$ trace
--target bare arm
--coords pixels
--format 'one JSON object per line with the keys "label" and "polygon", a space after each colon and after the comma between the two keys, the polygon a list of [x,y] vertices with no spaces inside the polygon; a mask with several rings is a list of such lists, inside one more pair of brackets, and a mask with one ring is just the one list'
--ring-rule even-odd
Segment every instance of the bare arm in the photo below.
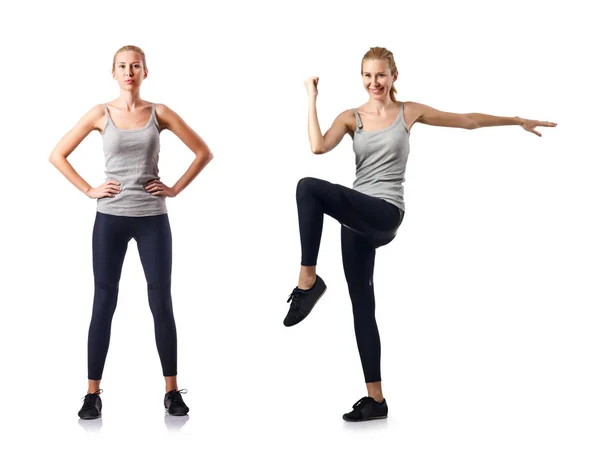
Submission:
{"label": "bare arm", "polygon": [[207,145],[201,137],[176,113],[165,105],[159,103],[156,107],[156,113],[161,127],[171,131],[195,154],[195,158],[190,166],[176,183],[170,188],[158,180],[150,181],[146,187],[146,190],[154,195],[172,196],[173,197],[177,195],[186,188],[214,157]]}
{"label": "bare arm", "polygon": [[525,119],[518,117],[502,117],[478,113],[472,113],[460,114],[440,111],[423,104],[408,101],[405,105],[409,127],[413,124],[419,122],[427,125],[448,127],[469,129],[470,130],[485,127],[515,125],[519,125],[525,130],[540,136],[542,134],[533,129],[538,126],[549,127],[554,127],[558,124],[551,122]]}
{"label": "bare arm", "polygon": [[316,104],[318,77],[311,77],[304,82],[309,96],[308,132],[311,149],[314,154],[323,154],[329,152],[339,144],[345,134],[350,132],[350,122],[353,118],[353,113],[349,110],[343,112],[337,116],[332,125],[323,136],[318,120]]}
{"label": "bare arm", "polygon": [[52,151],[49,160],[75,187],[91,198],[112,197],[121,191],[118,182],[111,180],[97,188],[93,188],[77,173],[73,167],[67,160],[67,158],[88,134],[95,130],[100,130],[100,123],[104,118],[104,111],[101,104],[93,108],[81,118],[75,126],[68,132],[63,137]]}

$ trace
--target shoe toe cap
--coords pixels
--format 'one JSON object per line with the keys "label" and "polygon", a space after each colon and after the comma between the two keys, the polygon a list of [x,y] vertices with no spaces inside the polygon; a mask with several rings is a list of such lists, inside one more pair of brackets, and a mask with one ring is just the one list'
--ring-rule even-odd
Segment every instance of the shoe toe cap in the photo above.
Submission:
{"label": "shoe toe cap", "polygon": [[342,418],[343,418],[344,421],[353,422],[361,421],[362,417],[358,417],[354,412],[349,412],[351,413],[345,413]]}
{"label": "shoe toe cap", "polygon": [[289,327],[293,326],[299,323],[305,317],[299,316],[301,315],[296,312],[292,312],[288,313],[283,322],[284,326]]}
{"label": "shoe toe cap", "polygon": [[187,414],[189,412],[189,408],[186,406],[171,406],[168,410],[168,411],[170,415],[179,416],[183,416]]}
{"label": "shoe toe cap", "polygon": [[94,411],[86,411],[84,412],[79,412],[78,415],[81,419],[95,419],[100,417],[101,416],[100,412]]}

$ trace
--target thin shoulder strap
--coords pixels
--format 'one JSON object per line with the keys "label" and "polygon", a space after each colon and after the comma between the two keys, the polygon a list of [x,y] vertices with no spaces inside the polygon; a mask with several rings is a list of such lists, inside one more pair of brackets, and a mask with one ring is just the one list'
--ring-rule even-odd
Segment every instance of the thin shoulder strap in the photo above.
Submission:
{"label": "thin shoulder strap", "polygon": [[156,103],[152,103],[152,110],[151,117],[154,122],[154,123],[159,130],[160,130],[160,128],[157,117],[156,116]]}
{"label": "thin shoulder strap", "polygon": [[410,133],[406,124],[404,117],[404,103],[402,102],[400,102],[400,108],[399,117],[401,122],[405,129],[407,133]]}
{"label": "thin shoulder strap", "polygon": [[107,106],[106,104],[102,104],[103,110],[104,108],[105,116],[106,120],[103,132],[102,131],[103,135],[106,131],[106,127],[107,128],[109,124],[112,124],[112,120],[108,111]]}
{"label": "thin shoulder strap", "polygon": [[361,129],[362,129],[363,125],[357,110],[358,109],[352,108],[352,110],[354,113],[356,120],[356,130]]}

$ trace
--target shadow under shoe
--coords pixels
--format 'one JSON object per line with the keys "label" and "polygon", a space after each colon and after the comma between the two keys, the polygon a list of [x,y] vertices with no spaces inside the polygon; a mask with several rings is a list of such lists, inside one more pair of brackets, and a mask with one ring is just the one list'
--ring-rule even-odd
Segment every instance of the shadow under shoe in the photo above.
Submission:
{"label": "shadow under shoe", "polygon": [[381,404],[370,397],[363,397],[353,405],[353,410],[350,412],[343,415],[343,420],[351,422],[356,422],[387,418],[388,408],[385,398]]}
{"label": "shadow under shoe", "polygon": [[287,315],[284,320],[283,324],[287,327],[289,327],[297,324],[307,317],[315,305],[325,292],[327,288],[323,280],[317,275],[315,283],[309,290],[302,290],[297,287],[293,290],[289,297],[287,302],[291,304]]}
{"label": "shadow under shoe", "polygon": [[99,390],[94,393],[88,393],[83,399],[83,404],[78,414],[81,419],[86,420],[96,419],[101,417],[102,403],[101,399],[99,395],[103,390]]}
{"label": "shadow under shoe", "polygon": [[187,393],[186,389],[178,390],[175,389],[166,393],[164,399],[164,406],[166,410],[170,415],[175,416],[184,416],[188,414],[189,410],[186,404],[185,404],[181,395],[183,393]]}
{"label": "shadow under shoe", "polygon": [[169,432],[179,432],[186,423],[190,419],[189,415],[180,416],[176,416],[165,413],[164,420],[166,427]]}

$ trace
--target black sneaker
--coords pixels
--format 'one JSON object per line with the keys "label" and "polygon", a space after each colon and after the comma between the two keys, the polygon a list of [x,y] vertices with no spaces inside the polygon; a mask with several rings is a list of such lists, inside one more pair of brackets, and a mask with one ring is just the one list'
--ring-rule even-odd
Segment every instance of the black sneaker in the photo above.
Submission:
{"label": "black sneaker", "polygon": [[370,397],[363,397],[353,405],[353,410],[350,412],[343,415],[343,419],[346,421],[355,422],[387,418],[388,408],[385,398],[381,404]]}
{"label": "black sneaker", "polygon": [[102,408],[102,403],[101,399],[99,395],[103,390],[99,390],[94,393],[89,393],[83,398],[84,402],[78,414],[81,419],[86,420],[96,419],[100,417]]}
{"label": "black sneaker", "polygon": [[183,416],[188,415],[189,409],[182,399],[181,393],[187,393],[186,389],[178,390],[175,389],[165,394],[164,403],[165,408],[167,412],[171,415],[176,416]]}
{"label": "black sneaker", "polygon": [[317,275],[315,283],[309,290],[302,290],[297,287],[293,290],[288,299],[288,303],[291,301],[290,307],[287,315],[284,320],[283,324],[287,327],[289,327],[297,324],[307,317],[315,305],[324,293],[327,288],[323,280]]}

